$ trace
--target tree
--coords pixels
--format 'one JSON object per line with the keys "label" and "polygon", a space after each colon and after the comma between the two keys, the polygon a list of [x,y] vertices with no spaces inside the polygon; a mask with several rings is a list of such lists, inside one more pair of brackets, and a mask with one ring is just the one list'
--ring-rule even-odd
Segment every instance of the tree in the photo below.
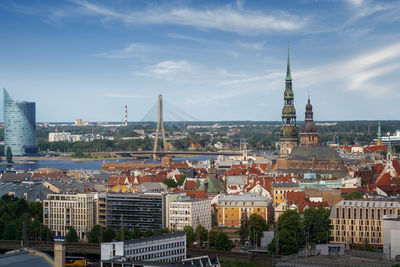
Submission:
{"label": "tree", "polygon": [[69,242],[78,242],[79,238],[75,229],[73,228],[71,228],[66,236],[66,241]]}
{"label": "tree", "polygon": [[186,238],[187,246],[190,246],[195,240],[195,234],[193,228],[190,226],[185,226],[184,229],[183,229],[186,234]]}
{"label": "tree", "polygon": [[155,235],[155,233],[150,229],[146,231],[145,231],[143,235],[145,237],[150,237]]}
{"label": "tree", "polygon": [[139,238],[143,236],[143,234],[139,228],[135,228],[132,234],[132,238]]}
{"label": "tree", "polygon": [[110,228],[106,228],[108,229],[104,230],[103,235],[103,242],[112,242],[115,238],[116,236],[114,230]]}
{"label": "tree", "polygon": [[167,179],[162,182],[168,186],[168,187],[173,188],[177,187],[177,183],[172,179]]}
{"label": "tree", "polygon": [[269,225],[268,225],[263,217],[257,214],[252,214],[249,219],[248,224],[250,228],[250,239],[253,243],[257,242],[257,245],[259,245],[264,231],[268,231],[269,227]]}
{"label": "tree", "polygon": [[243,246],[244,245],[246,240],[248,236],[248,217],[246,209],[241,215],[239,235],[240,235],[240,242]]}
{"label": "tree", "polygon": [[343,198],[346,200],[356,200],[363,199],[363,193],[360,191],[355,191],[350,193],[344,194]]}
{"label": "tree", "polygon": [[178,180],[177,184],[178,186],[182,186],[183,185],[185,180],[187,177],[185,174],[181,174],[180,178]]}
{"label": "tree", "polygon": [[116,239],[120,241],[127,240],[131,239],[132,238],[132,234],[127,227],[124,226],[123,229],[123,237],[121,234],[121,228],[118,232],[117,230],[116,236]]}
{"label": "tree", "polygon": [[233,246],[232,242],[225,233],[221,232],[218,232],[214,238],[213,246],[216,250],[229,251],[231,250]]}
{"label": "tree", "polygon": [[6,159],[8,163],[13,163],[13,159],[12,161],[13,155],[10,147],[7,147],[6,155]]}
{"label": "tree", "polygon": [[99,225],[94,225],[92,229],[89,234],[89,243],[101,243],[102,241],[102,231],[103,231],[101,226]]}
{"label": "tree", "polygon": [[199,224],[196,228],[195,231],[195,236],[197,241],[199,241],[199,243],[203,243],[203,242],[207,241],[208,237],[208,232],[203,226]]}
{"label": "tree", "polygon": [[324,208],[322,206],[316,209],[307,209],[304,211],[303,222],[303,228],[306,234],[308,241],[312,241],[318,243],[326,243],[328,237],[330,226],[330,210]]}
{"label": "tree", "polygon": [[2,235],[2,239],[5,240],[14,240],[18,239],[17,233],[18,229],[18,225],[14,221],[10,221],[12,222],[7,223],[4,228]]}

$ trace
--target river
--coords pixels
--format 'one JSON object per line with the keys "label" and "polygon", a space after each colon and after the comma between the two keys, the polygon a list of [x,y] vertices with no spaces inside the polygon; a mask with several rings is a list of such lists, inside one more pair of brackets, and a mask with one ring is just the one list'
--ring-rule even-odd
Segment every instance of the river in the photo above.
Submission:
{"label": "river", "polygon": [[[4,171],[6,169],[11,169],[11,168],[19,170],[24,170],[26,171],[31,170],[35,170],[39,168],[44,168],[48,167],[62,169],[67,169],[69,170],[74,169],[97,170],[101,169],[102,164],[108,162],[117,162],[138,161],[142,160],[111,160],[79,161],[72,161],[64,160],[66,161],[56,160],[38,160],[33,163],[27,164],[20,164],[0,166],[0,171]],[[188,160],[191,161],[202,161],[212,158],[208,154],[203,156],[185,157],[176,157],[172,160],[179,162]],[[152,163],[160,163],[160,161],[156,161],[149,159],[145,162]]]}

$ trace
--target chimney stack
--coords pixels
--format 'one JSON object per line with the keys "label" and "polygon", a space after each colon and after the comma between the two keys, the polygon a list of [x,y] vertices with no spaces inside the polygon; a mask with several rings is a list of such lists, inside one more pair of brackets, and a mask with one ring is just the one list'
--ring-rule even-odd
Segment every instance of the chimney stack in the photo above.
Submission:
{"label": "chimney stack", "polygon": [[61,242],[55,242],[54,245],[54,263],[55,261],[54,267],[64,267],[65,265],[65,244]]}

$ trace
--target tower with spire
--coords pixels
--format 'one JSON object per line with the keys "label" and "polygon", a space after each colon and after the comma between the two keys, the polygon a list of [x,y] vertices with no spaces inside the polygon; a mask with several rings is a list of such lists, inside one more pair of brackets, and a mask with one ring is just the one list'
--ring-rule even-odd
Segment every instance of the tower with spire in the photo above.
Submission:
{"label": "tower with spire", "polygon": [[306,147],[309,146],[317,146],[318,144],[318,138],[319,136],[317,128],[313,120],[313,112],[312,108],[313,108],[310,102],[310,98],[308,95],[308,102],[306,105],[305,110],[306,108],[305,115],[305,122],[302,128],[300,135],[300,146]]}
{"label": "tower with spire", "polygon": [[296,124],[296,111],[294,105],[294,96],[292,88],[292,82],[290,64],[289,46],[288,49],[287,70],[285,82],[286,85],[284,93],[284,106],[282,112],[282,124],[280,132],[280,141],[279,139],[280,147],[280,155],[285,156],[289,155],[293,148],[298,145],[298,130]]}
{"label": "tower with spire", "polygon": [[378,125],[377,140],[377,146],[381,146],[382,145],[381,130],[381,126],[379,121]]}

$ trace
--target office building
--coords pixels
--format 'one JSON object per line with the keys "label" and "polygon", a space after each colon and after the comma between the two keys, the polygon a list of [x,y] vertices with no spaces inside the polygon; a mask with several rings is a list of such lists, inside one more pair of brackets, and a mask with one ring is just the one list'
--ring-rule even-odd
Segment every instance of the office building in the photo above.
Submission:
{"label": "office building", "polygon": [[168,228],[176,230],[181,231],[183,230],[185,226],[191,226],[194,230],[200,224],[208,230],[212,229],[211,228],[211,200],[207,199],[192,199],[188,196],[177,199],[169,203],[169,217]]}
{"label": "office building", "polygon": [[35,102],[25,102],[27,101],[16,102],[12,99],[6,90],[4,89],[3,93],[4,93],[4,148],[6,155],[7,148],[10,147],[13,155],[16,156],[22,156],[36,154],[38,150],[36,138],[36,125]]}
{"label": "office building", "polygon": [[58,236],[65,237],[71,228],[75,229],[80,240],[88,240],[89,233],[94,225],[96,220],[96,214],[95,195],[91,193],[88,194],[48,194],[47,199],[43,201],[43,224],[47,226],[52,232],[54,236]]}
{"label": "office building", "polygon": [[139,194],[127,193],[126,194],[108,193],[105,200],[106,204],[106,224],[107,228],[111,228],[116,231],[121,229],[122,225],[131,231],[139,229],[143,232],[148,230],[157,231],[164,227],[165,227],[165,194],[159,193],[143,193]]}
{"label": "office building", "polygon": [[186,233],[174,233],[172,234],[167,234],[160,236],[156,236],[150,237],[117,242],[101,243],[101,262],[115,259],[124,259],[124,261],[151,261],[167,263],[179,262],[186,258]]}
{"label": "office building", "polygon": [[396,201],[361,200],[342,200],[331,209],[330,219],[331,221],[331,239],[330,243],[345,244],[363,244],[367,243],[376,246],[383,246],[383,220],[385,216],[389,216],[400,215],[400,202]]}

